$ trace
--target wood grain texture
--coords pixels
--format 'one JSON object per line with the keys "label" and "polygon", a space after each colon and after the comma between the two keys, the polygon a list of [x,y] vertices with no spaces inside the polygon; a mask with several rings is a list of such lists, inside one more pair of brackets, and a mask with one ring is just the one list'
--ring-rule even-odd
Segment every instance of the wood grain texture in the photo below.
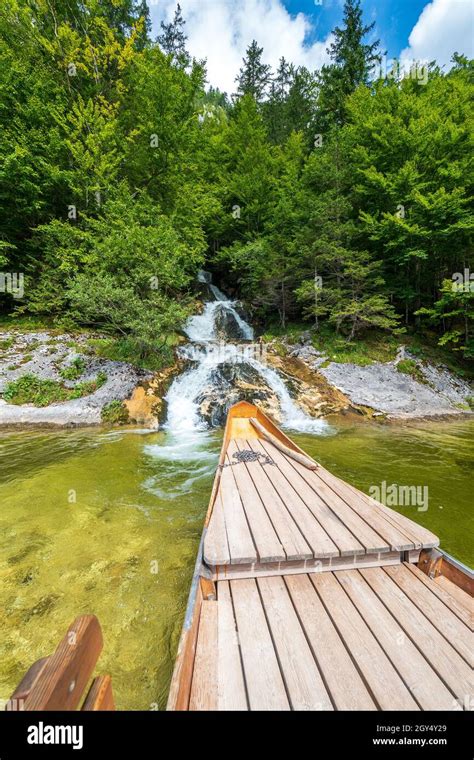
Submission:
{"label": "wood grain texture", "polygon": [[[285,560],[308,559],[313,557],[311,549],[278,493],[272,484],[268,472],[269,468],[277,469],[272,465],[263,465],[258,461],[244,463],[246,468],[258,493],[286,555]],[[248,442],[237,438],[237,444],[239,451],[250,450]]]}
{"label": "wood grain texture", "polygon": [[230,591],[229,583],[224,581],[219,584],[218,609],[218,650],[217,654],[218,660],[218,710],[236,710],[240,711],[247,710],[248,706],[237,630]]}
{"label": "wood grain texture", "polygon": [[397,620],[384,605],[358,572],[344,571],[334,575],[353,602],[416,701],[422,710],[453,710],[453,696],[423,654],[402,631]]}
{"label": "wood grain texture", "polygon": [[384,569],[378,568],[360,570],[361,574],[384,604],[388,607],[397,620],[401,629],[415,644],[422,651],[426,653],[433,668],[455,696],[462,701],[472,692],[472,673],[470,668],[453,647],[438,631],[430,621],[406,595],[390,577]]}
{"label": "wood grain texture", "polygon": [[459,620],[430,589],[418,581],[414,575],[402,564],[396,567],[385,568],[387,573],[404,592],[407,596],[430,621],[434,626],[451,644],[470,666],[474,668],[474,641],[473,636],[467,625]]}
{"label": "wood grain texture", "polygon": [[231,590],[240,643],[250,709],[255,710],[288,710],[290,707],[279,665],[255,580],[239,580],[231,582]]}
{"label": "wood grain texture", "polygon": [[258,580],[258,585],[275,648],[292,709],[297,710],[332,710],[333,706],[295,611],[283,579],[275,576]]}
{"label": "wood grain texture", "polygon": [[302,626],[335,706],[339,710],[375,710],[376,706],[359,672],[307,575],[288,576],[285,581]]}
{"label": "wood grain texture", "polygon": [[409,563],[405,563],[406,568],[422,583],[427,587],[461,620],[473,631],[473,608],[471,598],[460,589],[448,581],[449,586],[446,586],[444,576],[438,576],[434,582],[422,571],[416,565]]}
{"label": "wood grain texture", "polygon": [[98,619],[93,615],[85,615],[77,618],[70,627],[66,635],[59,644],[54,654],[49,657],[41,674],[41,678],[36,680],[27,697],[24,706],[24,710],[73,710],[77,708],[85,688],[91,676],[103,645],[102,634]]}
{"label": "wood grain texture", "polygon": [[[321,527],[337,547],[341,555],[365,554],[365,548],[346,526],[340,516],[336,514],[314,490],[295,468],[290,461],[286,458],[273,446],[265,441],[261,441],[267,454],[276,461],[280,470],[284,475],[290,485],[303,501],[311,512]],[[311,471],[306,471],[311,475]]]}
{"label": "wood grain texture", "polygon": [[[370,690],[380,709],[389,710],[418,710],[419,706],[361,615],[344,591],[332,573],[322,573],[310,577],[327,611]],[[378,568],[374,572],[380,572]]]}
{"label": "wood grain texture", "polygon": [[[231,467],[233,474],[248,523],[258,554],[259,561],[264,562],[282,561],[286,559],[285,552],[254,484],[243,462]],[[236,462],[232,455],[238,451],[236,442],[232,440],[229,444],[228,451],[230,461]]]}
{"label": "wood grain texture", "polygon": [[115,711],[115,705],[112,688],[112,682],[110,676],[104,675],[95,678],[92,683],[81,709],[83,711]]}
{"label": "wood grain texture", "polygon": [[218,633],[217,602],[204,600],[201,605],[199,625],[189,706],[189,711],[217,710],[217,641]]}
{"label": "wood grain texture", "polygon": [[[234,478],[233,467],[229,466],[223,469],[221,478],[220,493],[222,500],[227,538],[230,554],[231,564],[243,562],[249,563],[257,561],[257,553],[239,492]],[[226,456],[226,464],[230,464],[230,460]]]}

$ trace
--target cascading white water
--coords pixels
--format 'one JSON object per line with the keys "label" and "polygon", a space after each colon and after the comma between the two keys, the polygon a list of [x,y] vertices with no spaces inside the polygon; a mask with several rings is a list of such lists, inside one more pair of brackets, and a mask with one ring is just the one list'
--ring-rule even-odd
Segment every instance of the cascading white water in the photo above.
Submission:
{"label": "cascading white water", "polygon": [[202,273],[198,281],[207,283],[216,300],[206,304],[202,314],[191,317],[184,328],[191,343],[182,349],[183,358],[192,359],[196,364],[175,379],[165,397],[168,407],[166,427],[172,434],[189,433],[205,430],[207,426],[200,416],[197,400],[204,390],[212,385],[212,376],[218,365],[226,363],[246,363],[258,372],[278,398],[280,405],[284,426],[297,431],[318,433],[328,427],[324,421],[311,418],[298,407],[292,399],[283,380],[275,370],[267,366],[256,358],[253,345],[246,347],[245,343],[219,342],[216,324],[216,313],[223,308],[232,318],[239,328],[241,341],[251,341],[253,337],[253,329],[238,313],[235,307],[235,302],[228,300],[223,293],[213,286],[207,273]]}
{"label": "cascading white water", "polygon": [[195,343],[207,343],[218,340],[215,321],[216,312],[223,309],[232,315],[240,330],[243,340],[253,340],[253,328],[239,315],[234,306],[234,302],[225,299],[225,297],[216,287],[216,290],[222,297],[206,304],[202,314],[189,318],[185,326],[184,330],[188,338]]}

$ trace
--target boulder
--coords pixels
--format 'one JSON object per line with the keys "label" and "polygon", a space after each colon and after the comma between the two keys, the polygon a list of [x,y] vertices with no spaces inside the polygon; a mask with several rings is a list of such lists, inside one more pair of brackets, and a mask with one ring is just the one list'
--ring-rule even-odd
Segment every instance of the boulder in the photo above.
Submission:
{"label": "boulder", "polygon": [[243,400],[259,404],[264,411],[272,415],[277,421],[281,421],[278,397],[265,381],[258,371],[251,365],[244,362],[239,363],[225,362],[214,368],[207,385],[196,400],[199,405],[200,416],[212,427],[224,426],[229,408],[236,403]]}
{"label": "boulder", "polygon": [[245,339],[245,337],[234,313],[225,306],[220,304],[215,308],[214,315],[214,323],[216,336],[220,340],[224,340],[237,341]]}

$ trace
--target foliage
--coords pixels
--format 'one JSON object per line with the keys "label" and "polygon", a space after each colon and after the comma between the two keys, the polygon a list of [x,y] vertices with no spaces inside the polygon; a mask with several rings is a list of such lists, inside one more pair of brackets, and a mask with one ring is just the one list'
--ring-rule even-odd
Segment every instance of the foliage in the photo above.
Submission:
{"label": "foliage", "polygon": [[316,73],[282,58],[274,72],[265,62],[265,53],[255,39],[247,50],[232,99],[206,84],[206,62],[193,60],[186,48],[185,22],[180,7],[155,42],[151,39],[149,10],[145,0],[34,0],[3,0],[0,15],[0,271],[25,273],[24,298],[0,292],[0,311],[26,323],[97,329],[105,334],[93,350],[155,369],[171,361],[176,336],[193,307],[192,283],[199,268],[208,267],[223,289],[246,300],[252,316],[267,333],[276,318],[284,332],[293,321],[304,322],[339,347],[335,353],[360,358],[368,337],[379,333],[389,346],[400,329],[462,361],[474,357],[472,290],[452,288],[454,277],[469,271],[473,232],[471,154],[473,64],[460,51],[447,74],[433,63],[426,84],[411,77],[375,79],[372,71],[381,57],[373,26],[365,24],[359,0],[345,0],[343,22],[334,31],[329,64]]}
{"label": "foliage", "polygon": [[128,411],[122,402],[118,400],[113,400],[104,406],[101,411],[101,417],[103,422],[111,424],[126,424],[129,420]]}
{"label": "foliage", "polygon": [[347,114],[346,109],[347,98],[361,85],[368,85],[374,65],[382,60],[379,51],[379,39],[367,45],[363,40],[374,30],[375,22],[366,26],[362,20],[362,10],[360,0],[344,0],[343,27],[336,27],[333,31],[333,40],[328,50],[332,63],[322,67],[319,79],[318,122],[321,128],[327,130],[333,125],[340,126],[345,122]]}
{"label": "foliage", "polygon": [[271,80],[271,66],[262,62],[263,48],[259,47],[256,40],[253,40],[246,52],[246,56],[243,60],[243,63],[239,73],[235,80],[238,84],[237,91],[237,95],[241,97],[248,96],[254,98],[256,102],[260,102],[264,99],[269,84]]}
{"label": "foliage", "polygon": [[426,379],[419,367],[416,361],[412,359],[403,359],[398,362],[396,366],[398,372],[409,375],[420,382],[426,383]]}
{"label": "foliage", "polygon": [[80,355],[74,359],[72,363],[66,367],[61,369],[59,372],[60,375],[63,379],[72,381],[78,379],[83,373],[85,369],[85,364],[84,360]]}
{"label": "foliage", "polygon": [[12,404],[20,405],[29,403],[39,407],[44,407],[51,404],[79,398],[93,393],[107,381],[106,373],[100,372],[95,380],[79,383],[72,389],[67,388],[57,381],[41,379],[32,374],[26,374],[16,380],[9,382],[5,387],[2,394],[4,400]]}

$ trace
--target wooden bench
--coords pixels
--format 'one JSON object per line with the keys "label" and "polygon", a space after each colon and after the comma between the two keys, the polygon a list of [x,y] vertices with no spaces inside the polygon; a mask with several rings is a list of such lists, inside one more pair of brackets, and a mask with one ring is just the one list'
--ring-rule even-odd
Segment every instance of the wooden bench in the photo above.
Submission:
{"label": "wooden bench", "polygon": [[87,689],[96,664],[103,647],[102,631],[97,617],[93,615],[83,615],[76,618],[53,654],[36,661],[29,669],[7,703],[6,710],[13,711],[35,711],[46,710],[72,711],[79,708],[86,711],[110,711],[115,709],[110,675],[95,676]]}

